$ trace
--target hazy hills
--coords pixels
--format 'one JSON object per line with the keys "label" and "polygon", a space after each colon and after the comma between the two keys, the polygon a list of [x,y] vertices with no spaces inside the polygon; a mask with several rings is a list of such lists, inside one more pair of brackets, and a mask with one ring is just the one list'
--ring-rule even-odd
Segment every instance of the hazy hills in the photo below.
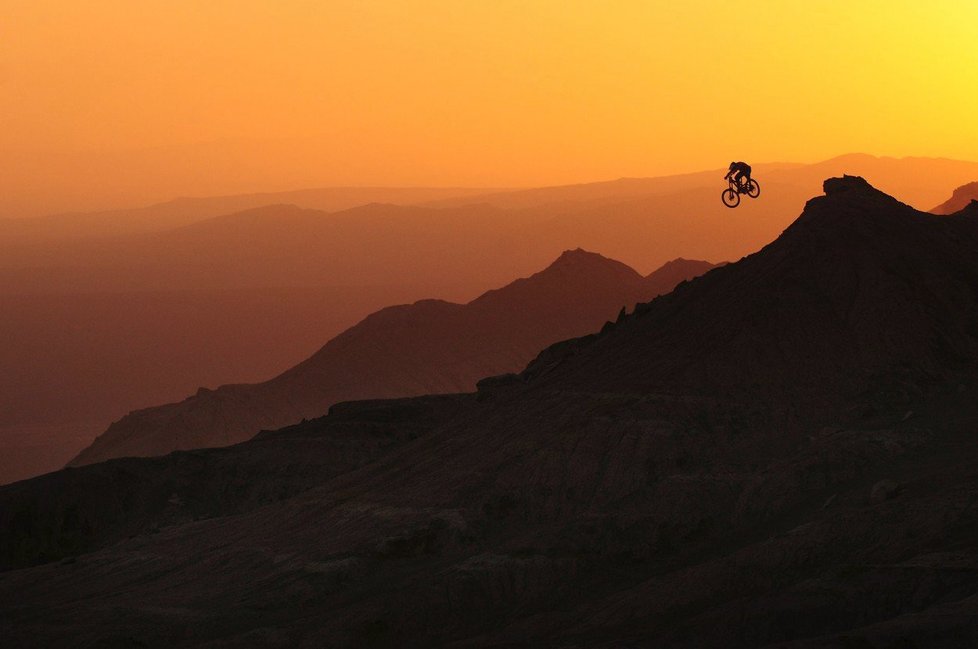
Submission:
{"label": "hazy hills", "polygon": [[26,646],[139,643],[150,646],[637,646],[716,647],[960,646],[978,639],[978,517],[977,446],[978,404],[978,222],[972,210],[940,217],[916,211],[855,178],[832,179],[783,235],[756,253],[684,284],[590,336],[561,342],[542,352],[520,377],[484,382],[479,394],[340,404],[329,415],[228,448],[99,463],[0,488],[0,554],[4,566],[49,563],[0,575],[5,638]]}
{"label": "hazy hills", "polygon": [[371,204],[335,212],[271,205],[207,219],[156,234],[61,245],[11,245],[0,264],[0,280],[20,291],[144,290],[329,285],[336,285],[338,276],[361,285],[388,284],[395,275],[402,284],[435,287],[451,282],[459,289],[473,292],[532,272],[566,249],[585,247],[647,272],[678,256],[717,260],[739,258],[775,237],[791,222],[785,215],[797,213],[825,175],[860,174],[912,204],[928,206],[947,195],[948,188],[978,175],[978,164],[930,159],[890,159],[853,155],[813,165],[757,165],[755,175],[762,183],[762,198],[730,211],[718,201],[723,171],[653,179],[628,180],[476,196],[430,206]]}
{"label": "hazy hills", "polygon": [[215,386],[230,382],[257,381],[276,374],[307,357],[331,337],[380,307],[417,299],[425,294],[420,287],[396,286],[381,287],[332,287],[53,293],[0,295],[0,420],[0,484],[61,468],[114,420],[130,410],[180,398],[202,385]]}
{"label": "hazy hills", "polygon": [[109,237],[162,231],[183,226],[213,217],[275,204],[292,204],[306,208],[328,211],[338,211],[370,203],[412,204],[483,194],[486,189],[448,188],[331,187],[327,188],[208,197],[186,197],[144,207],[93,212],[75,212],[36,217],[0,219],[0,240],[48,240]]}
{"label": "hazy hills", "polygon": [[[788,163],[753,163],[753,176],[764,184],[764,180],[777,184],[801,186],[808,191],[806,198],[817,192],[824,178],[845,173],[856,173],[869,179],[883,191],[899,197],[910,204],[921,207],[934,204],[945,196],[948,188],[969,181],[978,169],[977,162],[932,158],[903,158],[881,157],[864,154],[847,154],[812,164]],[[717,186],[717,173],[721,179],[726,172],[725,164],[714,170],[651,178],[624,178],[613,181],[478,194],[436,201],[436,205],[453,206],[482,202],[506,208],[524,208],[536,206],[625,200]]]}
{"label": "hazy hills", "polygon": [[310,358],[268,382],[252,385],[227,385],[214,390],[202,390],[182,402],[136,411],[113,424],[72,462],[76,466],[116,457],[162,455],[174,450],[228,445],[246,440],[262,429],[276,428],[325,414],[330,406],[341,401],[472,391],[478,378],[521,370],[542,348],[558,340],[595,331],[620,310],[672,290],[675,285],[709,270],[713,264],[679,259],[644,277],[621,263],[579,249],[565,252],[543,271],[487,293],[464,305],[431,299],[383,309],[333,339]]}
{"label": "hazy hills", "polygon": [[[648,273],[678,256],[716,262],[741,258],[779,235],[827,175],[859,174],[901,199],[926,209],[947,197],[951,188],[978,178],[976,163],[918,158],[893,159],[851,154],[812,165],[756,163],[755,174],[762,184],[762,197],[729,211],[719,201],[723,169],[685,175],[491,193],[475,190],[332,189],[184,200],[138,210],[32,219],[34,234],[0,235],[0,306],[6,343],[0,350],[0,446],[14,465],[45,456],[58,459],[34,464],[32,471],[55,467],[126,411],[176,399],[197,387],[254,381],[290,366],[380,306],[432,297],[455,301],[469,301],[488,286],[499,286],[542,268],[564,250],[584,247]],[[294,332],[291,336],[269,336],[275,330]],[[283,200],[296,205],[264,204]]]}

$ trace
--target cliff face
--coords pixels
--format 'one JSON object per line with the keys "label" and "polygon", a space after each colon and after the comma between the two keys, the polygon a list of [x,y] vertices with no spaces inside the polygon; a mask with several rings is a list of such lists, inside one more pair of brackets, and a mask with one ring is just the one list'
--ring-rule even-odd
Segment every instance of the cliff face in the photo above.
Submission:
{"label": "cliff face", "polygon": [[[109,462],[64,471],[0,489],[0,554],[6,567],[50,562],[0,574],[5,637],[24,645],[121,644],[204,646],[732,647],[959,646],[978,640],[978,485],[974,468],[978,458],[978,257],[978,215],[972,209],[946,218],[917,212],[854,178],[833,179],[783,236],[752,256],[707,273],[591,334],[546,348],[521,374],[484,382],[478,394],[335,405],[326,417],[267,434],[233,447]],[[23,553],[44,544],[46,555]]]}
{"label": "cliff face", "polygon": [[954,190],[951,197],[945,202],[930,210],[931,213],[941,215],[947,215],[956,213],[966,208],[973,202],[978,200],[978,182],[972,182],[959,187]]}

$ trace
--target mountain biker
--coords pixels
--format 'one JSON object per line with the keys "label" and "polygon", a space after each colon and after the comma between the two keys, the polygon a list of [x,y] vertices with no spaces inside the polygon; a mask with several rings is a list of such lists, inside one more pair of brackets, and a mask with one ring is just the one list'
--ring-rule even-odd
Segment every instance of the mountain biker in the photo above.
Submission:
{"label": "mountain biker", "polygon": [[737,162],[731,162],[729,168],[728,172],[724,178],[725,180],[729,179],[733,174],[733,180],[741,186],[749,186],[751,179],[751,166],[744,162],[741,161]]}

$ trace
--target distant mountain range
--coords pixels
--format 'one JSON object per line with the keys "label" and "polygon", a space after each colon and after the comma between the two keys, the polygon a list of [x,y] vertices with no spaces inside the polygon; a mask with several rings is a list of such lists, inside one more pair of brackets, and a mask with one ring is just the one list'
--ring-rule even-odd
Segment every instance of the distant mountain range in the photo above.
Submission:
{"label": "distant mountain range", "polygon": [[43,241],[50,240],[111,237],[164,231],[222,215],[277,204],[293,204],[306,208],[328,211],[340,211],[371,203],[413,204],[485,194],[486,188],[404,188],[372,187],[330,187],[324,188],[209,197],[184,197],[145,207],[88,212],[73,212],[37,217],[0,219],[0,243],[9,240]]}
{"label": "distant mountain range", "polygon": [[[336,212],[372,203],[440,207],[455,207],[484,203],[507,209],[547,206],[553,210],[563,207],[583,207],[716,186],[718,171],[722,177],[725,170],[718,166],[715,170],[648,178],[623,178],[618,180],[526,189],[507,189],[448,187],[328,187],[221,196],[183,197],[150,206],[89,212],[71,212],[38,217],[0,219],[0,243],[9,238],[23,238],[32,240],[103,237],[163,231],[214,217],[276,204],[290,204],[307,209]],[[978,177],[978,163],[934,158],[892,158],[858,154],[847,154],[817,163],[755,163],[755,175],[779,184],[815,186],[828,175],[848,172],[861,174],[886,191],[918,206],[934,205],[951,188]]]}
{"label": "distant mountain range", "polygon": [[214,390],[202,389],[184,401],[133,412],[111,426],[70,463],[76,466],[123,456],[163,455],[174,450],[228,445],[249,439],[262,429],[273,429],[325,414],[331,405],[341,401],[472,391],[478,378],[522,369],[540,349],[559,340],[595,331],[620,311],[669,291],[681,282],[700,275],[713,267],[711,263],[676,259],[645,278],[624,264],[578,249],[564,253],[545,270],[489,292],[464,305],[431,299],[380,310],[330,341],[312,357],[268,382],[254,385],[227,385]]}
{"label": "distant mountain range", "polygon": [[[10,646],[659,647],[969,647],[978,636],[978,443],[978,203],[947,217],[917,211],[855,177],[833,178],[781,235],[757,252],[685,283],[590,334],[550,345],[521,372],[480,381],[477,393],[336,404],[328,414],[227,448],[178,452],[164,457],[119,459],[66,470],[0,488],[0,599],[4,639]],[[427,303],[415,309],[447,313],[453,308]]]}
{"label": "distant mountain range", "polygon": [[813,165],[756,165],[755,174],[762,186],[762,197],[731,211],[719,202],[723,170],[651,179],[637,179],[462,197],[420,205],[367,204],[333,213],[290,205],[269,205],[208,218],[164,231],[54,245],[41,242],[9,244],[0,260],[0,282],[20,292],[113,291],[337,285],[341,279],[367,286],[390,284],[394,277],[402,284],[436,287],[452,281],[458,288],[474,292],[535,271],[563,250],[583,247],[622,261],[645,273],[678,256],[715,260],[737,259],[779,235],[825,176],[857,173],[906,200],[928,208],[947,195],[948,188],[978,176],[978,163],[916,158],[892,159],[852,154]]}

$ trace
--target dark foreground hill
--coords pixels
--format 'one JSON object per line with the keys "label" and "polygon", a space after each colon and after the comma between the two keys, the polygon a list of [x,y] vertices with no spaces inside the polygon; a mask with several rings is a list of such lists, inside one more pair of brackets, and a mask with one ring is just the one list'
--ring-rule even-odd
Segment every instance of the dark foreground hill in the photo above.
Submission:
{"label": "dark foreground hill", "polygon": [[707,262],[676,259],[645,278],[624,264],[580,249],[566,252],[545,270],[487,293],[464,305],[432,299],[380,310],[332,340],[310,358],[274,379],[255,385],[227,385],[214,390],[203,389],[181,402],[136,411],[116,422],[70,463],[77,466],[117,457],[163,455],[174,450],[223,446],[247,440],[263,429],[273,429],[325,414],[331,405],[343,401],[471,391],[481,377],[522,370],[541,348],[557,341],[596,330],[619,311],[669,291],[679,283],[702,274],[714,266]]}
{"label": "dark foreground hill", "polygon": [[164,458],[116,460],[53,474],[0,489],[0,556],[5,567],[47,563],[0,574],[0,629],[11,646],[692,647],[961,647],[978,642],[978,280],[978,213],[972,208],[947,218],[916,212],[855,178],[833,179],[782,237],[754,255],[687,283],[590,336],[560,343],[544,351],[520,376],[481,382],[478,394],[339,404],[326,416],[225,449],[176,453]]}

